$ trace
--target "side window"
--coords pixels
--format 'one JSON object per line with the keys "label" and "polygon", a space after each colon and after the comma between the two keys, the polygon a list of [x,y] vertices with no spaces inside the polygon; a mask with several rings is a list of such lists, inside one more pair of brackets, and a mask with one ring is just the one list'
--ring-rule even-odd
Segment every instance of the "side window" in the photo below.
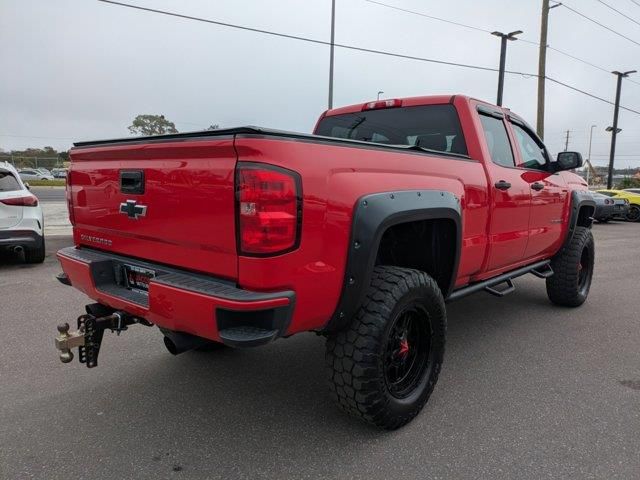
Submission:
{"label": "side window", "polygon": [[501,119],[486,115],[480,114],[480,119],[483,127],[485,138],[490,154],[492,161],[497,164],[508,167],[515,167],[515,162],[505,125]]}
{"label": "side window", "polygon": [[516,124],[511,123],[519,147],[523,163],[521,167],[533,169],[545,170],[547,165],[547,159],[544,151],[544,147],[528,132],[523,128]]}
{"label": "side window", "polygon": [[2,171],[0,169],[0,192],[17,191],[22,189],[20,185],[14,176],[10,172]]}

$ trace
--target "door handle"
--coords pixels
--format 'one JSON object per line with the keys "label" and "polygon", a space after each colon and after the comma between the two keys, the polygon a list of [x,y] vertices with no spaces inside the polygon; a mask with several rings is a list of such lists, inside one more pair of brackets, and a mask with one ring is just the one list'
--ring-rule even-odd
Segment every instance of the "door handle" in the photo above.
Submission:
{"label": "door handle", "polygon": [[512,187],[510,183],[503,180],[501,180],[495,183],[495,188],[496,188],[500,190],[506,190]]}
{"label": "door handle", "polygon": [[543,189],[544,189],[544,184],[543,184],[539,182],[536,182],[532,184],[531,187],[533,190],[539,191]]}

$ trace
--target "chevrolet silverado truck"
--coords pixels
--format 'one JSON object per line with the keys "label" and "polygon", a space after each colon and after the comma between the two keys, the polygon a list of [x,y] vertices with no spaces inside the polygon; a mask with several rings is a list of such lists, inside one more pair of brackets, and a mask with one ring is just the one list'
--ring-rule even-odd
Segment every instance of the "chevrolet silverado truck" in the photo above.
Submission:
{"label": "chevrolet silverado truck", "polygon": [[55,342],[62,362],[70,362],[77,346],[80,362],[95,368],[105,329],[119,333],[135,324],[160,327],[167,349],[175,355],[195,348],[254,347],[306,331],[326,336],[326,363],[332,396],[345,411],[387,430],[406,424],[420,412],[434,389],[443,361],[447,323],[446,304],[478,291],[501,298],[515,290],[513,278],[530,273],[544,280],[551,303],[574,308],[586,301],[593,275],[594,245],[591,229],[595,204],[582,178],[568,171],[582,166],[579,152],[562,152],[553,161],[544,145],[524,120],[509,110],[461,95],[382,100],[324,111],[311,135],[248,127],[150,137],[76,143],[72,153],[66,193],[75,246],[59,250],[60,282],[75,287],[94,300],[77,320],[77,331],[60,324]]}

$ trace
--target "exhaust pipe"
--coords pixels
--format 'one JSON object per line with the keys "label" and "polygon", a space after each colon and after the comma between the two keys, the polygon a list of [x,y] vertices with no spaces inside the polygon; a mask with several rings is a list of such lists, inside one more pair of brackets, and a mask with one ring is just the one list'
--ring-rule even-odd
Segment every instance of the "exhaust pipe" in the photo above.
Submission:
{"label": "exhaust pipe", "polygon": [[168,351],[173,355],[177,355],[185,352],[208,344],[210,341],[204,338],[185,333],[167,330],[163,330],[164,338],[164,343]]}
{"label": "exhaust pipe", "polygon": [[24,252],[24,248],[22,246],[18,245],[13,247],[13,252],[18,254],[22,254]]}

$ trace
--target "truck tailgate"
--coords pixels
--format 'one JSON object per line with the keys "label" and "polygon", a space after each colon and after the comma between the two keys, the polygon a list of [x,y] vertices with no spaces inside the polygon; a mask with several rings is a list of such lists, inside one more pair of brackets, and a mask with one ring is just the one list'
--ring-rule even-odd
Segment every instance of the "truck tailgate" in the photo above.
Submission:
{"label": "truck tailgate", "polygon": [[231,279],[237,279],[235,222],[234,181],[236,156],[231,135],[208,140],[184,142],[163,142],[75,148],[71,151],[72,164],[69,175],[69,197],[76,244],[170,265],[174,265]]}

